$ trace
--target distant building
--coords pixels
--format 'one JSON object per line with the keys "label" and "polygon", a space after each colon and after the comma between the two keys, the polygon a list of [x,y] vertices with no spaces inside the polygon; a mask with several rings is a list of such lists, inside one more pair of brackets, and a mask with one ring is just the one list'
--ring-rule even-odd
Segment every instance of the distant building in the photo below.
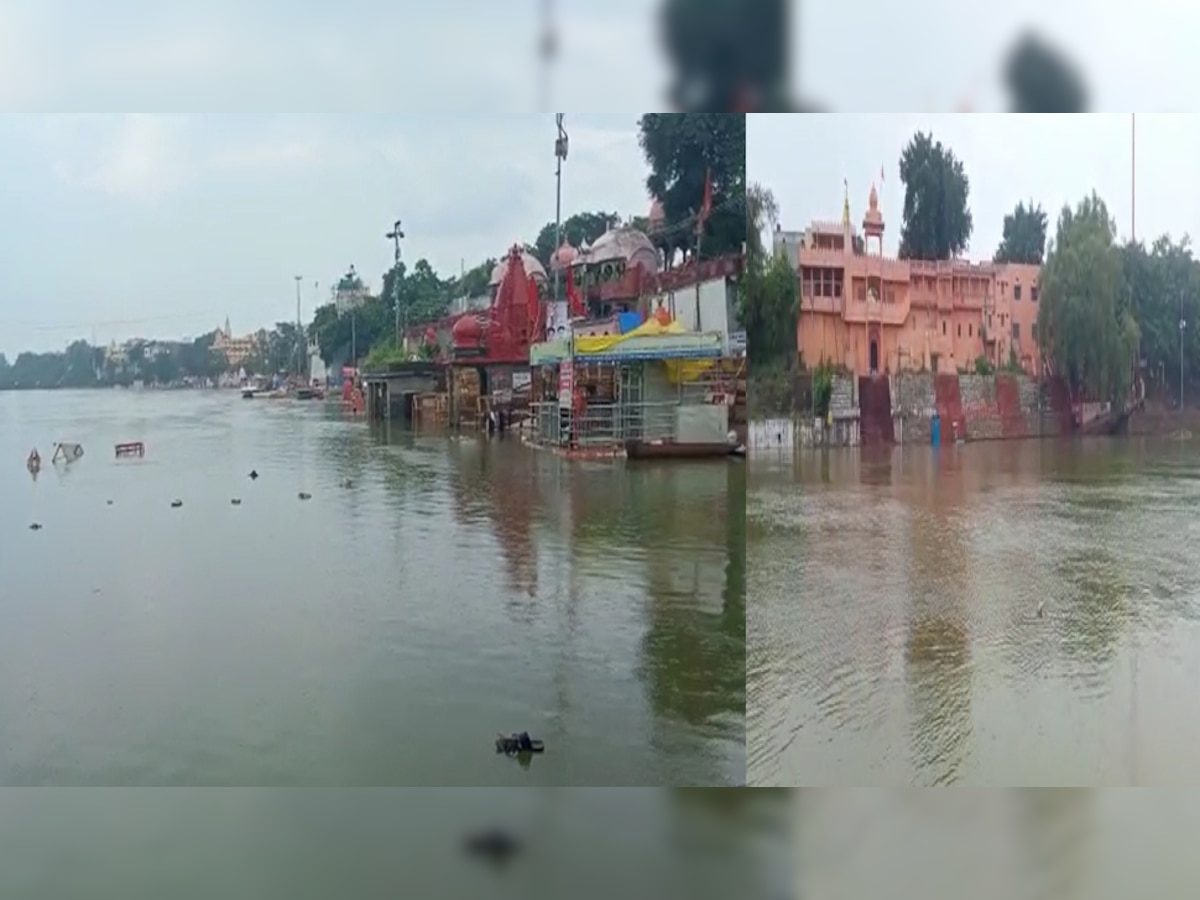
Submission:
{"label": "distant building", "polygon": [[825,360],[859,375],[918,370],[951,373],[972,368],[981,356],[999,367],[1014,359],[1029,374],[1038,374],[1040,363],[1037,328],[1040,265],[979,263],[958,259],[935,261],[888,258],[882,254],[883,221],[876,189],[872,186],[860,234],[852,225],[848,195],[841,223],[815,222],[803,233],[776,231],[773,243],[777,253],[785,254],[797,271],[800,299],[796,338],[802,365],[812,368]]}
{"label": "distant building", "polygon": [[231,368],[241,367],[244,363],[258,348],[258,338],[253,334],[237,337],[233,337],[227,317],[223,327],[217,329],[212,349],[222,354]]}

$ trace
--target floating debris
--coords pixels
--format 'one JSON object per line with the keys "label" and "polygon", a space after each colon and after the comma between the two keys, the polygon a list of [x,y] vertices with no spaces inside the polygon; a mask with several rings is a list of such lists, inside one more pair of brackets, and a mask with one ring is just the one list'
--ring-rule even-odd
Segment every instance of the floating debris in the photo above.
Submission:
{"label": "floating debris", "polygon": [[504,863],[524,848],[521,841],[514,836],[498,827],[466,836],[463,843],[465,849],[468,853],[485,858],[494,863]]}
{"label": "floating debris", "polygon": [[528,731],[509,735],[498,734],[495,742],[496,752],[512,756],[523,754],[539,753],[544,752],[544,742],[530,737]]}
{"label": "floating debris", "polygon": [[106,501],[106,505],[111,506],[112,506],[114,502],[114,501],[110,499]]}
{"label": "floating debris", "polygon": [[35,522],[30,524],[29,529],[32,530],[40,530],[43,526],[39,523]]}
{"label": "floating debris", "polygon": [[61,461],[67,465],[79,459],[85,454],[81,444],[73,442],[60,442],[55,444],[55,450],[51,460],[52,464],[56,464]]}
{"label": "floating debris", "polygon": [[145,453],[145,448],[143,443],[139,441],[137,442],[126,442],[115,444],[115,458],[134,457],[144,457]]}
{"label": "floating debris", "polygon": [[249,474],[249,476],[252,480],[256,479],[260,476],[259,475],[256,470],[252,470]]}
{"label": "floating debris", "polygon": [[312,494],[304,492],[299,492],[298,496],[300,500],[307,500],[311,499]]}
{"label": "floating debris", "polygon": [[235,498],[231,499],[231,504],[235,506],[241,505],[241,501],[242,502],[240,498]]}
{"label": "floating debris", "polygon": [[173,508],[178,508],[183,505],[181,500],[176,499],[171,502],[170,506]]}

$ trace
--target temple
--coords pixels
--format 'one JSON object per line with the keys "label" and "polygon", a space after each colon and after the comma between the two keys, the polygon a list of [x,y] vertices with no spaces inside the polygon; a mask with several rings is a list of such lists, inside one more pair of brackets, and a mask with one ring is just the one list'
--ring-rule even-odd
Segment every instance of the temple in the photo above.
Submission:
{"label": "temple", "polygon": [[[520,245],[511,246],[493,271],[486,295],[466,299],[444,319],[407,330],[405,342],[421,348],[422,362],[410,362],[367,374],[367,409],[372,418],[399,418],[417,425],[441,425],[458,428],[523,426],[528,442],[572,456],[620,456],[631,452],[688,455],[727,453],[745,442],[744,333],[737,322],[735,295],[744,260],[740,253],[709,259],[688,258],[672,268],[670,250],[637,228],[620,225],[577,247],[565,242],[551,254],[548,269]],[[652,205],[648,221],[661,223],[661,203]]]}
{"label": "temple", "polygon": [[883,254],[884,219],[879,208],[877,189],[872,185],[860,230],[853,227],[848,192],[843,202],[842,222],[813,222],[803,233],[785,232],[777,227],[774,238],[775,252],[785,253],[797,268],[800,288],[797,342],[801,366],[810,369],[824,362],[856,375],[919,371],[948,373],[974,371],[982,358],[995,367],[1018,367],[1031,375],[1041,375],[1037,328],[1039,265],[975,263],[964,260],[929,261],[891,258]]}

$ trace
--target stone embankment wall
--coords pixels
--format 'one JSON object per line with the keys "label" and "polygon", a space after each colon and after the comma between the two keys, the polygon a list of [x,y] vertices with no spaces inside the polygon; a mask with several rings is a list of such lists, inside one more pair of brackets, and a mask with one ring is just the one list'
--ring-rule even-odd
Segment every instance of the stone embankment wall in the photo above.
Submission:
{"label": "stone embankment wall", "polygon": [[948,443],[960,438],[967,441],[1015,439],[1055,435],[1061,433],[1060,414],[1051,410],[1050,397],[1043,397],[1037,382],[1027,376],[1003,373],[989,376],[970,374],[923,374],[895,376],[898,383],[896,413],[903,421],[902,431],[905,443],[930,443],[933,412],[939,415],[942,443]]}
{"label": "stone embankment wall", "polygon": [[[793,442],[807,446],[926,444],[931,443],[933,415],[939,415],[941,442],[1014,439],[1057,435],[1070,428],[1069,394],[1059,384],[1042,384],[1024,375],[1004,373],[997,375],[905,373],[896,375],[858,378],[840,375],[834,378],[829,418],[822,422],[811,419],[811,407],[794,410],[793,419],[798,422]],[[778,439],[762,443],[778,443]]]}

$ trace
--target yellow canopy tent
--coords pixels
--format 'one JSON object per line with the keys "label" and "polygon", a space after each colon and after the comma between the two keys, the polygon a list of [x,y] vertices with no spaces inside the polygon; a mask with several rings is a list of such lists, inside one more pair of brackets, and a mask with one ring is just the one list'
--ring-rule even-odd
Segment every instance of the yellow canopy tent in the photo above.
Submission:
{"label": "yellow canopy tent", "polygon": [[[652,317],[634,330],[621,335],[581,336],[575,339],[575,353],[581,356],[606,352],[621,343],[633,338],[689,334],[688,330],[674,320],[665,324]],[[710,360],[675,360],[667,359],[661,361],[666,369],[669,380],[675,384],[697,381],[706,372],[712,369],[714,363]]]}

